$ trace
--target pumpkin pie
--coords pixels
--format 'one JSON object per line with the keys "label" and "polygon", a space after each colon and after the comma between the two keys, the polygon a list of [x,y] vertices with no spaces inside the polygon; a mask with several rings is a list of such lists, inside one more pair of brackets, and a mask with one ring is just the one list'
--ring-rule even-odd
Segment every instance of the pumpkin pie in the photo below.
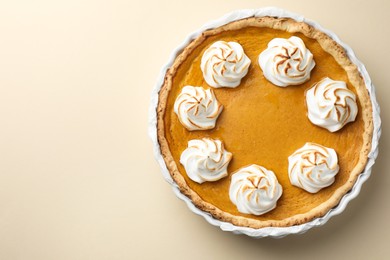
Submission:
{"label": "pumpkin pie", "polygon": [[308,24],[288,18],[266,17],[250,17],[205,31],[183,49],[167,72],[159,94],[157,109],[157,135],[164,161],[171,176],[181,191],[200,209],[210,214],[215,218],[238,226],[255,228],[270,227],[284,227],[306,223],[325,214],[339,203],[342,197],[352,188],[367,162],[373,131],[372,104],[365,84],[356,66],[349,58],[344,48],[327,35]]}

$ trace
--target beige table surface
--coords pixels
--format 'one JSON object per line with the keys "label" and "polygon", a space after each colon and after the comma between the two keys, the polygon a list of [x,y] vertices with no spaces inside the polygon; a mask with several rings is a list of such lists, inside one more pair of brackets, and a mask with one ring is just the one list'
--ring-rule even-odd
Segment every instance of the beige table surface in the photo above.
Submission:
{"label": "beige table surface", "polygon": [[[2,1],[0,5],[0,260],[93,259],[331,259],[387,259],[390,252],[390,174],[390,115],[389,48],[390,34],[389,1],[285,1],[195,1],[195,5],[182,1],[86,1],[82,0],[52,1]],[[235,9],[264,7],[274,5],[302,14],[332,30],[354,49],[371,74],[382,110],[383,133],[380,145],[380,154],[370,179],[364,186],[359,197],[351,203],[343,214],[334,218],[324,226],[298,236],[290,236],[281,240],[269,239],[256,240],[223,232],[189,211],[184,203],[175,197],[169,185],[164,181],[152,154],[152,145],[147,135],[148,111],[150,94],[160,69],[173,49],[191,32],[207,22]]]}

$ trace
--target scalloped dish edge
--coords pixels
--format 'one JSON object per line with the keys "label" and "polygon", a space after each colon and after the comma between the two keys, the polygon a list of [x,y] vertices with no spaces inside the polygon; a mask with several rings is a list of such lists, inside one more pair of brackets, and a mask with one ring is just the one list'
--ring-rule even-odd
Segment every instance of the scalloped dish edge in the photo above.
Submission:
{"label": "scalloped dish edge", "polygon": [[[372,167],[378,154],[378,143],[381,133],[381,128],[380,109],[375,96],[375,90],[368,73],[363,64],[359,61],[350,47],[344,43],[332,32],[321,27],[318,23],[305,18],[301,15],[297,14],[275,7],[265,7],[267,8],[256,9],[238,10],[227,14],[219,19],[207,23],[198,30],[187,36],[183,43],[174,50],[170,56],[167,64],[162,68],[156,84],[151,96],[151,103],[149,109],[149,124],[148,132],[154,146],[154,155],[162,170],[163,176],[168,183],[170,183],[176,196],[185,202],[192,212],[203,217],[209,223],[220,228],[224,231],[229,231],[235,234],[244,234],[254,238],[269,237],[280,238],[290,234],[300,234],[305,232],[312,228],[324,225],[330,218],[343,212],[349,202],[358,195],[363,183],[370,177]],[[344,195],[338,205],[330,210],[323,216],[306,223],[298,225],[286,227],[266,227],[257,229],[238,226],[215,219],[208,213],[197,208],[188,197],[181,193],[177,185],[172,178],[165,164],[161,151],[157,137],[157,113],[156,109],[158,104],[159,92],[163,84],[166,72],[173,63],[178,54],[194,39],[204,31],[218,27],[234,21],[250,17],[262,17],[269,16],[281,18],[290,18],[300,22],[304,22],[321,31],[330,37],[344,48],[350,60],[357,66],[369,93],[373,111],[374,130],[373,131],[371,149],[368,155],[368,160],[364,170],[359,176],[352,189]]]}

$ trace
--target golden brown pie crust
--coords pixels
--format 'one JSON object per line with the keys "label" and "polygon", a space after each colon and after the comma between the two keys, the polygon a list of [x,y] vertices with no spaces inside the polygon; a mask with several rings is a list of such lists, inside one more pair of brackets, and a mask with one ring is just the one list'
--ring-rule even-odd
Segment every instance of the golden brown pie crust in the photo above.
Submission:
{"label": "golden brown pie crust", "polygon": [[[324,33],[303,22],[298,22],[289,18],[260,17],[253,17],[235,21],[220,27],[203,32],[200,36],[191,42],[178,56],[166,74],[164,83],[159,94],[159,101],[157,109],[157,131],[158,139],[161,149],[162,156],[173,179],[177,184],[181,192],[191,199],[196,206],[202,210],[209,213],[215,218],[228,222],[238,226],[243,226],[255,228],[278,226],[278,227],[289,226],[305,223],[322,216],[326,214],[329,210],[337,205],[342,197],[352,188],[359,175],[364,169],[371,146],[371,142],[373,130],[372,108],[368,91],[356,65],[351,62],[342,46],[341,46]],[[168,141],[166,137],[166,132],[164,121],[169,93],[172,87],[172,81],[179,67],[197,47],[209,37],[217,35],[223,32],[237,30],[248,27],[259,27],[285,31],[292,33],[301,33],[308,38],[315,39],[320,45],[325,52],[329,53],[344,70],[348,76],[348,80],[354,87],[360,103],[360,108],[359,113],[362,119],[364,132],[363,132],[361,148],[357,162],[349,174],[349,177],[344,184],[336,189],[329,199],[319,205],[304,213],[290,216],[283,219],[263,219],[261,220],[240,214],[234,214],[227,212],[223,209],[203,200],[199,194],[192,189],[178,169],[178,166],[172,155]]]}

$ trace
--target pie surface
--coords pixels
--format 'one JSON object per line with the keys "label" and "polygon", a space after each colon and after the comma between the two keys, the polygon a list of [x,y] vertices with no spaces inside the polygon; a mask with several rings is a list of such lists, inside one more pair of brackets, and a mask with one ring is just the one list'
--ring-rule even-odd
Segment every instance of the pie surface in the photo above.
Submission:
{"label": "pie surface", "polygon": [[[158,112],[158,138],[163,156],[169,171],[182,192],[190,198],[196,206],[205,211],[211,213],[213,217],[241,226],[257,228],[269,226],[288,226],[304,223],[323,215],[338,203],[342,196],[351,189],[359,174],[363,171],[371,145],[372,127],[372,110],[368,92],[356,67],[348,58],[343,48],[325,34],[303,23],[283,18],[262,17],[240,20],[205,32],[187,46],[177,58],[167,73],[159,97]],[[214,129],[201,131],[189,131],[183,127],[173,109],[176,98],[185,85],[200,86],[206,89],[211,88],[204,79],[200,67],[202,54],[211,44],[219,40],[239,42],[252,62],[247,74],[237,88],[212,88],[218,100],[224,107]],[[312,71],[310,80],[300,85],[283,88],[275,86],[265,78],[257,60],[260,53],[267,48],[268,42],[275,38],[288,38],[294,35],[302,39],[307,47],[313,54],[316,65]],[[359,111],[355,121],[346,125],[339,131],[332,133],[311,123],[307,117],[307,109],[305,103],[305,92],[324,77],[345,81],[349,89],[356,94]],[[274,210],[259,216],[240,213],[229,198],[230,177],[237,169],[252,164],[261,165],[274,172],[283,188],[283,193]],[[338,155],[340,170],[333,185],[313,194],[291,185],[288,174],[288,157],[307,142],[313,142],[335,149]],[[233,156],[228,168],[229,175],[218,181],[199,184],[190,179],[180,161],[180,155],[186,149],[189,140],[202,138],[205,137],[221,140]]]}

